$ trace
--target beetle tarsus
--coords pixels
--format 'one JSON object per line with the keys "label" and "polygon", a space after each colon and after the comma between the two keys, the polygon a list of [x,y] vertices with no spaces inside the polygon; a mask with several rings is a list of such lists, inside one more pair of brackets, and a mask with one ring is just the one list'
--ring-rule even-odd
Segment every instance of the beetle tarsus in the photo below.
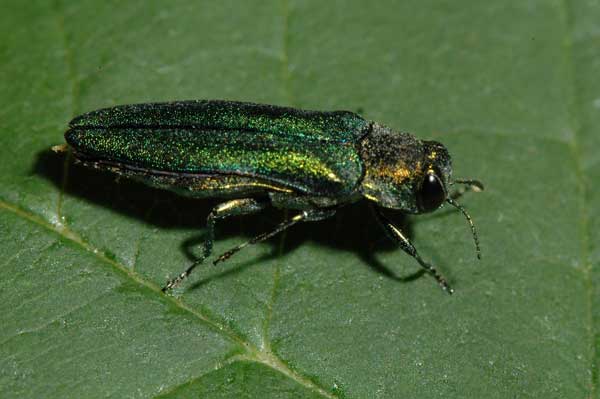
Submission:
{"label": "beetle tarsus", "polygon": [[175,278],[168,281],[167,284],[160,290],[164,293],[171,290],[172,289],[177,287],[189,274],[188,270],[185,271]]}
{"label": "beetle tarsus", "polygon": [[434,277],[443,290],[445,291],[450,295],[454,294],[454,289],[448,284],[447,280],[443,277],[432,267],[433,272],[432,273]]}

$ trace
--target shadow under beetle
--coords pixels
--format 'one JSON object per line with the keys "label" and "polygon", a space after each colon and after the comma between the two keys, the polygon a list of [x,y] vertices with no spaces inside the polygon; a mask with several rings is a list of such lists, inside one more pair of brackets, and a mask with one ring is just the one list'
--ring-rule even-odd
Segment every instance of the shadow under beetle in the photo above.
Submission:
{"label": "shadow under beetle", "polygon": [[[213,208],[207,219],[208,236],[204,243],[202,256],[175,278],[167,282],[162,291],[175,287],[212,253],[215,221],[232,216],[256,213],[269,206],[299,211],[296,215],[282,222],[273,231],[261,234],[225,252],[213,261],[215,265],[226,260],[246,246],[264,241],[300,222],[321,220],[333,216],[340,207],[364,198],[370,201],[377,219],[391,238],[433,276],[447,293],[454,291],[432,265],[424,261],[406,235],[381,212],[381,207],[414,214],[431,212],[446,202],[459,209],[470,224],[478,258],[480,254],[479,242],[471,216],[454,200],[467,189],[483,190],[482,184],[475,180],[453,180],[450,154],[440,142],[420,140],[407,133],[399,133],[347,111],[323,112],[241,102],[209,100],[125,105],[93,111],[74,118],[70,123],[65,138],[76,160],[90,167],[111,171],[156,187],[195,197],[222,197],[228,200]],[[447,188],[456,183],[465,184],[460,191],[450,194]],[[67,146],[57,146],[57,150],[65,150]]]}

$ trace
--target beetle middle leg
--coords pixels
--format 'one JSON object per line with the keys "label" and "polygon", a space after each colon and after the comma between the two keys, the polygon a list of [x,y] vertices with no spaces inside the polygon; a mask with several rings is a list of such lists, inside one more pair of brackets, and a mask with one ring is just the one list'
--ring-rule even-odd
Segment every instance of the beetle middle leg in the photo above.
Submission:
{"label": "beetle middle leg", "polygon": [[444,277],[438,272],[436,268],[422,259],[414,246],[410,241],[407,236],[404,235],[401,230],[397,227],[383,214],[379,208],[374,207],[374,212],[378,221],[384,228],[390,237],[391,238],[398,243],[403,251],[415,259],[416,259],[420,266],[422,267],[434,277],[443,290],[451,294],[453,293],[453,289],[449,285]]}
{"label": "beetle middle leg", "polygon": [[313,221],[319,221],[330,217],[335,214],[335,209],[309,209],[311,210],[306,210],[295,216],[286,220],[278,225],[275,229],[269,232],[261,234],[244,243],[238,245],[225,252],[213,261],[213,266],[230,258],[234,254],[247,246],[259,243],[268,239],[282,232],[292,226],[300,222]]}
{"label": "beetle middle leg", "polygon": [[264,209],[269,205],[265,202],[261,202],[251,198],[244,199],[235,199],[220,204],[214,207],[207,218],[207,237],[204,242],[202,256],[191,264],[186,270],[179,274],[176,278],[169,280],[162,290],[164,292],[175,287],[188,277],[191,272],[208,257],[212,252],[214,238],[215,220],[223,219],[231,216],[246,215],[257,213]]}

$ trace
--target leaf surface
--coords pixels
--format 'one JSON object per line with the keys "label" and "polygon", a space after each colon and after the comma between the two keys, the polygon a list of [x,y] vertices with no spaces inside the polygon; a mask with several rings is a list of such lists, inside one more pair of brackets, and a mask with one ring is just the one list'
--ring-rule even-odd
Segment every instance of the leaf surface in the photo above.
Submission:
{"label": "leaf surface", "polygon": [[[600,217],[600,154],[600,22],[600,4],[590,1],[422,1],[332,2],[328,1],[194,2],[5,2],[0,18],[0,234],[2,288],[0,294],[0,397],[126,397],[397,398],[401,397],[576,398],[598,397]],[[405,218],[389,213],[406,228],[423,257],[432,260],[454,285],[457,294],[447,297],[427,274],[421,277],[416,263],[384,239],[365,204],[352,205],[330,220],[302,225],[264,244],[245,249],[220,268],[203,267],[173,296],[162,295],[160,287],[200,253],[206,216],[216,201],[191,200],[85,169],[47,150],[60,142],[69,120],[78,113],[117,104],[185,99],[214,99],[254,101],[322,110],[348,109],[397,129],[444,142],[453,156],[455,175],[482,179],[487,191],[461,198],[479,227],[484,260],[476,261],[468,228],[460,214],[447,209],[425,216]],[[284,215],[279,211],[220,223],[215,254],[274,226]]]}

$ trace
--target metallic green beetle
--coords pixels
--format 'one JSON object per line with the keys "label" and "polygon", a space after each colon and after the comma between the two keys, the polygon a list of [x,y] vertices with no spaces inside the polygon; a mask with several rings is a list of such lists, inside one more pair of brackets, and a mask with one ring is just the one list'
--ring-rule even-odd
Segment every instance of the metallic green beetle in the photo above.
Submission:
{"label": "metallic green beetle", "polygon": [[477,180],[452,180],[451,158],[443,145],[434,141],[422,141],[407,133],[400,133],[348,111],[322,112],[242,102],[210,100],[126,105],[103,109],[80,115],[71,121],[65,137],[77,161],[94,168],[107,170],[161,188],[196,197],[221,197],[229,199],[214,208],[207,218],[208,236],[204,244],[203,255],[178,276],[167,283],[163,290],[174,288],[212,253],[215,221],[229,216],[256,213],[270,205],[300,211],[268,233],[262,234],[226,252],[214,260],[213,265],[222,262],[247,245],[263,241],[302,221],[318,221],[332,216],[338,208],[364,198],[373,202],[377,219],[400,247],[436,278],[441,287],[449,293],[454,292],[434,267],[422,259],[406,235],[386,218],[379,207],[389,208],[415,214],[433,211],[446,202],[458,208],[465,216],[471,227],[478,258],[480,254],[477,236],[471,218],[448,192],[448,186],[458,182],[479,190],[484,188]]}

